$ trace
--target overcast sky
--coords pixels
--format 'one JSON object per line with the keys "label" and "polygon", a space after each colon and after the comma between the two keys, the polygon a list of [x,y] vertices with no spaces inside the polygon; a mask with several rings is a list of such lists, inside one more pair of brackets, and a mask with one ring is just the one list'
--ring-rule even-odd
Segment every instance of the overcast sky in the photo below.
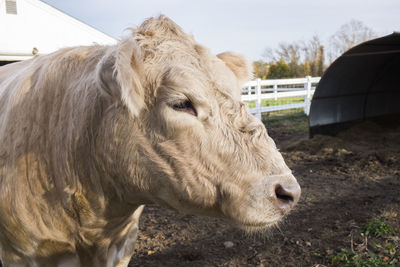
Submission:
{"label": "overcast sky", "polygon": [[130,0],[43,0],[47,3],[84,22],[116,38],[122,37],[125,28],[138,26],[144,19],[161,14],[167,15],[180,25],[185,31],[193,34],[198,42],[210,48],[215,53],[223,52],[228,50],[242,53],[252,60],[261,59],[265,47],[275,47],[281,42],[290,42],[310,39],[313,35],[318,34],[324,42],[344,24],[353,19],[359,20],[381,35],[389,34],[395,31],[400,31],[400,0],[277,0],[273,1],[263,0]]}

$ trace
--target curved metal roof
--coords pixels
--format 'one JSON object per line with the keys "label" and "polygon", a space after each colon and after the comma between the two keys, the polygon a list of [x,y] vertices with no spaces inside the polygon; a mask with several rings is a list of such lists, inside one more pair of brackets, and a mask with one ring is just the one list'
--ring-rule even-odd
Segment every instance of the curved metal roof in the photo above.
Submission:
{"label": "curved metal roof", "polygon": [[369,41],[363,43],[347,51],[334,62],[330,66],[326,71],[320,81],[314,94],[310,110],[309,124],[310,128],[310,135],[319,134],[335,134],[342,128],[357,121],[372,118],[396,114],[400,114],[400,33],[394,32],[393,34]]}

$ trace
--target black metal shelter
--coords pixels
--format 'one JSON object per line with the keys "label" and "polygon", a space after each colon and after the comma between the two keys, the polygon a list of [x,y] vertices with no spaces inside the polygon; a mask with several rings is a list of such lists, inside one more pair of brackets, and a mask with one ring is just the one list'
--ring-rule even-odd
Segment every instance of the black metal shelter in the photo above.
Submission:
{"label": "black metal shelter", "polygon": [[309,124],[310,128],[310,136],[317,134],[325,134],[334,135],[344,128],[346,128],[356,122],[368,119],[386,117],[400,117],[400,33],[396,32],[395,33],[376,39],[368,41],[354,47],[346,52],[330,65],[324,74],[319,83],[314,94],[310,110]]}

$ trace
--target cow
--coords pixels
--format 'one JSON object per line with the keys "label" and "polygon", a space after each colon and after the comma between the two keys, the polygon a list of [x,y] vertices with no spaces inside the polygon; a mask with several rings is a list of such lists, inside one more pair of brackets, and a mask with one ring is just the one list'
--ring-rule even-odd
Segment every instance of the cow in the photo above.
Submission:
{"label": "cow", "polygon": [[39,55],[32,59],[0,67],[0,255],[4,266],[127,266],[133,253],[138,231],[138,221],[145,204],[155,204],[189,214],[212,216],[227,219],[246,231],[258,231],[277,224],[298,202],[301,189],[261,121],[250,114],[245,103],[241,102],[241,86],[251,78],[251,64],[239,54],[227,52],[215,56],[165,15],[146,20],[116,44],[108,46],[99,45],[65,48],[48,55]]}

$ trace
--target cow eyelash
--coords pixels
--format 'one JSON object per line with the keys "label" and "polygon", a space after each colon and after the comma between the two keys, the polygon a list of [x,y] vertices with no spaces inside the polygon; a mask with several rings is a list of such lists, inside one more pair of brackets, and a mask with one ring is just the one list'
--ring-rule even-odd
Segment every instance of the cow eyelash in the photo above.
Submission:
{"label": "cow eyelash", "polygon": [[190,100],[185,100],[180,102],[172,104],[172,108],[177,111],[184,112],[188,113],[194,116],[197,116],[197,112],[192,103]]}

